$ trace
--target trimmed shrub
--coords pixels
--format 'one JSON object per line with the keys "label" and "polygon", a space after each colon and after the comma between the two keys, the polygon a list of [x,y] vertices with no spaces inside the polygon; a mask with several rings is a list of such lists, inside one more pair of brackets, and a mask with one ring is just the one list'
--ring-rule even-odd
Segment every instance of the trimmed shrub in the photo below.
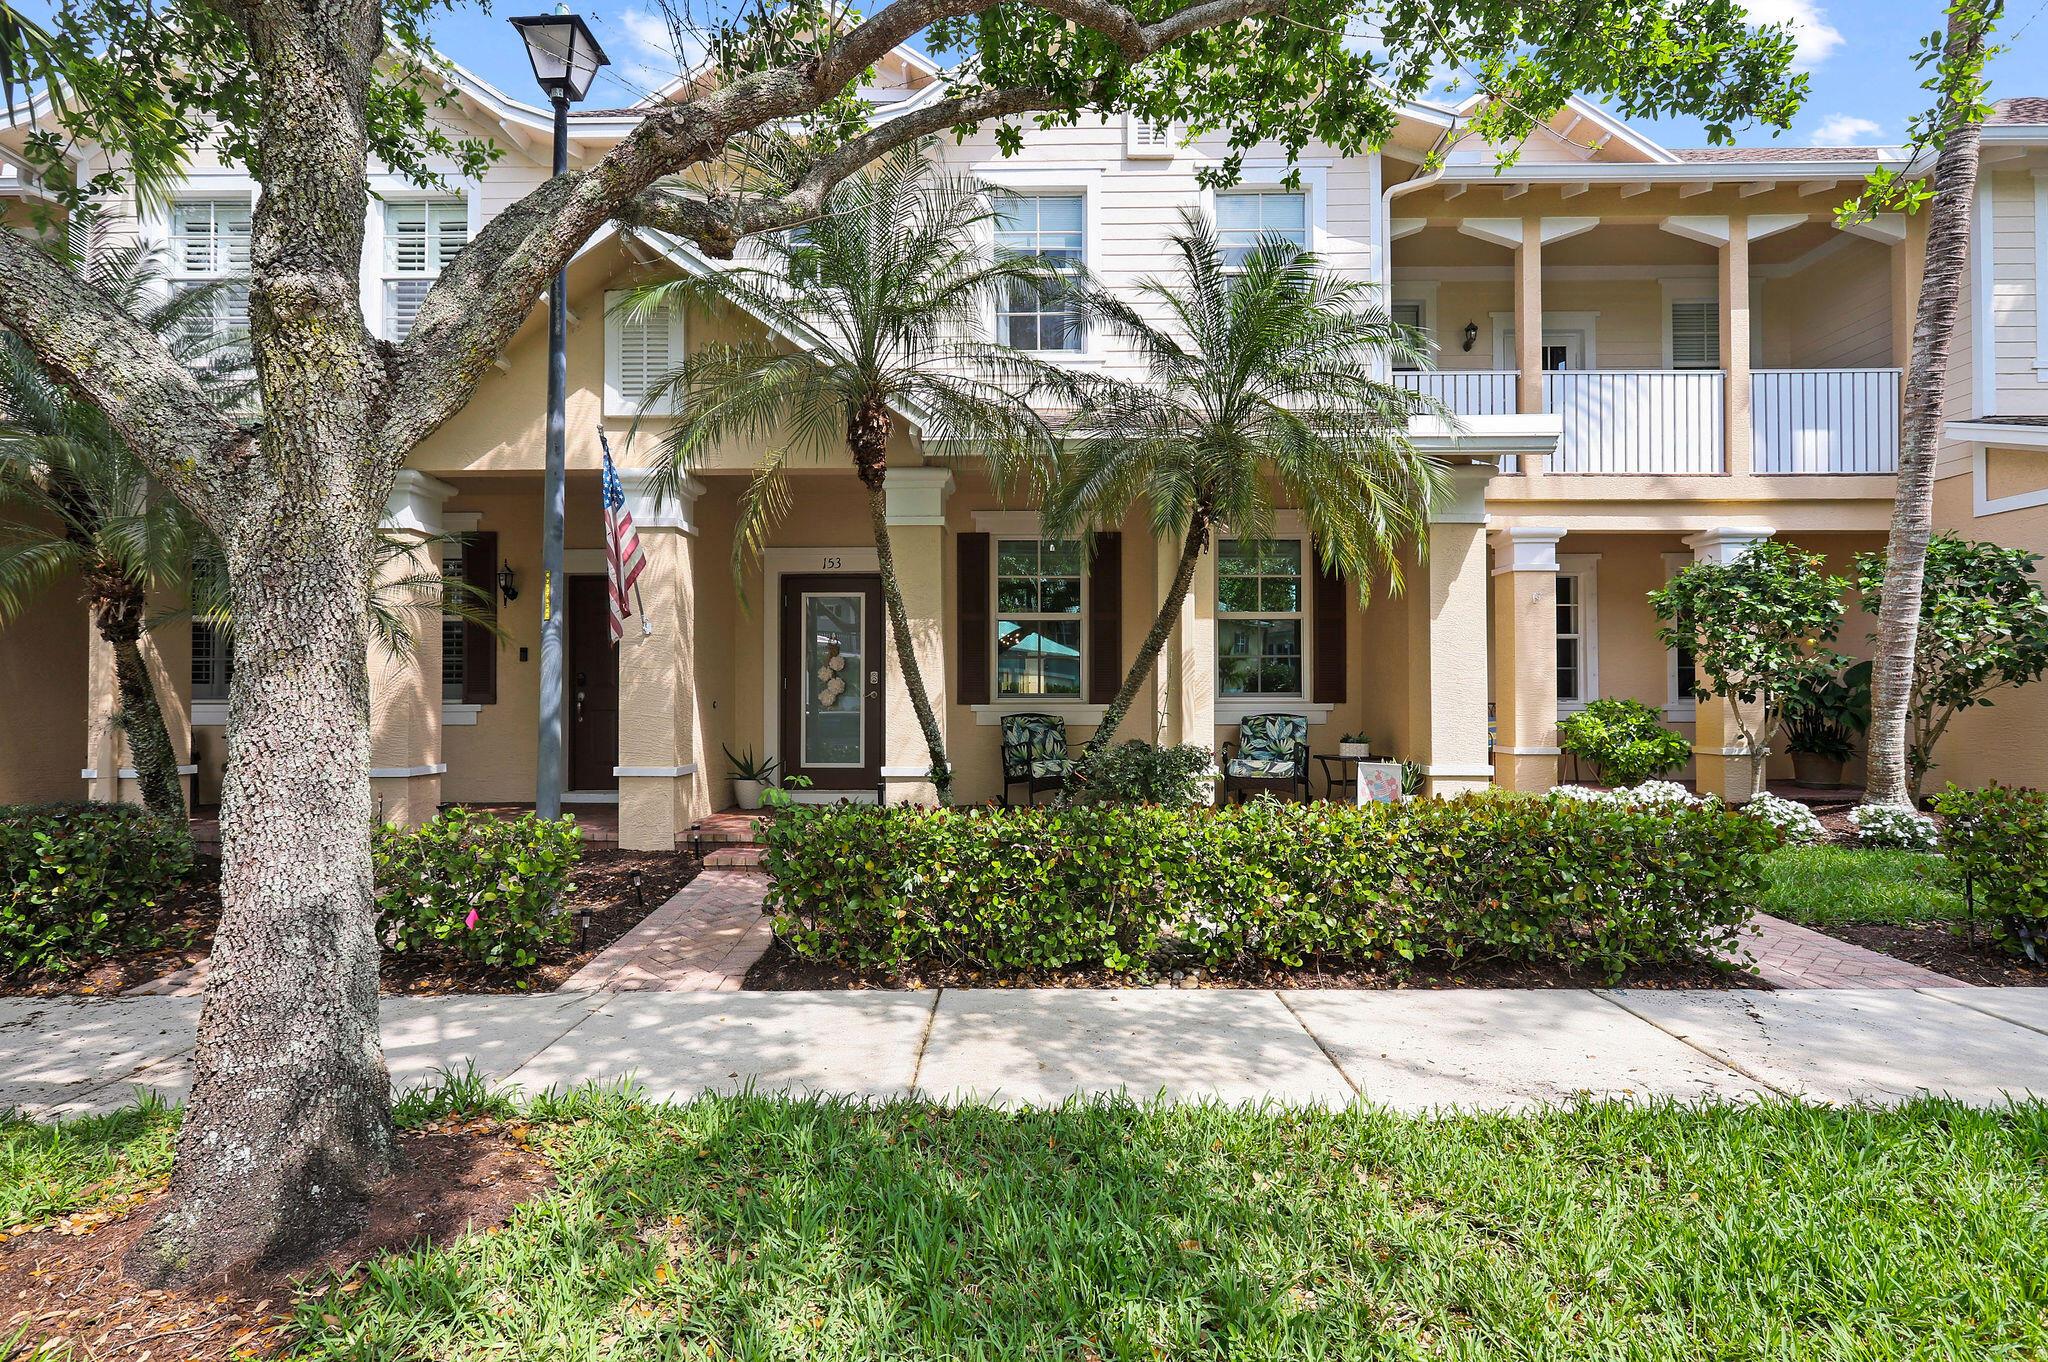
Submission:
{"label": "trimmed shrub", "polygon": [[1593,701],[1582,710],[1567,717],[1559,726],[1561,751],[1592,763],[1604,781],[1616,785],[1635,785],[1680,770],[1692,756],[1691,744],[1680,734],[1663,726],[1661,711],[1636,700],[1606,698]]}
{"label": "trimmed shrub", "polygon": [[439,956],[516,972],[535,965],[547,948],[568,941],[574,928],[560,905],[575,888],[570,878],[581,855],[581,834],[572,815],[550,822],[530,813],[513,818],[450,807],[416,829],[377,827],[373,842],[379,934],[388,950]]}
{"label": "trimmed shrub", "polygon": [[126,949],[152,949],[164,940],[154,911],[186,881],[194,860],[188,826],[133,805],[77,803],[0,807],[0,970],[9,975],[41,971],[62,972]]}
{"label": "trimmed shrub", "polygon": [[1939,831],[1933,819],[1917,811],[1887,805],[1859,805],[1849,813],[1849,820],[1861,845],[1880,848],[1890,848],[1924,852],[1936,850],[1939,839]]}
{"label": "trimmed shrub", "polygon": [[1777,828],[1784,835],[1788,845],[1812,845],[1824,840],[1825,830],[1818,816],[1805,804],[1765,792],[1756,796],[1740,808],[1743,814],[1766,822]]}
{"label": "trimmed shrub", "polygon": [[1934,797],[1934,805],[1947,821],[1941,839],[1950,872],[1963,887],[1973,918],[1980,907],[1987,912],[1999,944],[2040,964],[2048,964],[2048,792],[1995,785],[1969,792],[1953,787]]}
{"label": "trimmed shrub", "polygon": [[1479,793],[1455,800],[1365,805],[1254,803],[1217,810],[1114,806],[953,810],[858,806],[789,808],[764,833],[777,933],[798,956],[865,968],[912,969],[937,962],[1004,971],[1100,966],[1119,971],[1144,968],[1168,943],[1212,966],[1297,966],[1313,960],[1360,962],[1473,957],[1550,961],[1615,977],[1634,964],[1674,960],[1693,950],[1731,947],[1761,888],[1760,854],[1782,844],[1776,828],[1716,806],[1644,809],[1612,802]]}
{"label": "trimmed shrub", "polygon": [[1216,777],[1215,756],[1210,749],[1193,743],[1160,748],[1141,739],[1132,739],[1104,750],[1088,767],[1086,783],[1073,793],[1078,801],[1096,803],[1151,804],[1172,806],[1205,805],[1212,802]]}

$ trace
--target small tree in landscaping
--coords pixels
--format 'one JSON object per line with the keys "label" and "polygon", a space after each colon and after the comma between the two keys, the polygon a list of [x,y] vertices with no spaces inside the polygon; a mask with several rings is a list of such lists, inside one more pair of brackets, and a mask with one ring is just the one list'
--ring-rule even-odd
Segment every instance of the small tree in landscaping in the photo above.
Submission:
{"label": "small tree in landscaping", "polygon": [[[2048,669],[2048,599],[2034,576],[2039,554],[1941,533],[1929,542],[1925,557],[1918,626],[1907,706],[1909,787],[1917,802],[1937,743],[1956,714],[1967,708],[1992,705],[1991,692],[2037,681]],[[1880,618],[1888,567],[1884,554],[1868,553],[1857,556],[1857,574],[1863,609]]]}
{"label": "small tree in landscaping", "polygon": [[1666,646],[1689,649],[1695,658],[1699,700],[1719,697],[1727,704],[1751,762],[1750,793],[1763,793],[1770,740],[1801,691],[1840,669],[1847,659],[1827,646],[1840,632],[1847,581],[1824,572],[1824,556],[1775,541],[1755,545],[1732,564],[1693,563],[1648,597],[1660,622],[1658,637]]}
{"label": "small tree in landscaping", "polygon": [[1663,726],[1659,712],[1641,701],[1609,698],[1594,701],[1559,724],[1561,751],[1592,764],[1608,784],[1630,786],[1675,772],[1691,758],[1691,745],[1681,735]]}

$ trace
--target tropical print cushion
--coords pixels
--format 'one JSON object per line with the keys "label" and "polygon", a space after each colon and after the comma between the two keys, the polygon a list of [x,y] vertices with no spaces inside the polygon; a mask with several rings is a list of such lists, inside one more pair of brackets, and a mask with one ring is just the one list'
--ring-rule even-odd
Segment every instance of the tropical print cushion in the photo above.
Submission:
{"label": "tropical print cushion", "polygon": [[1241,757],[1231,759],[1227,764],[1227,774],[1234,777],[1272,779],[1277,778],[1291,778],[1298,774],[1297,764],[1293,759],[1274,757]]}
{"label": "tropical print cushion", "polygon": [[1307,719],[1298,714],[1262,714],[1247,717],[1240,722],[1238,754],[1228,765],[1228,775],[1268,778],[1293,776],[1305,771],[1307,758]]}
{"label": "tropical print cushion", "polygon": [[1040,713],[1021,713],[1001,716],[1005,776],[1011,779],[1063,775],[1071,768],[1072,762],[1068,760],[1064,720],[1056,716]]}

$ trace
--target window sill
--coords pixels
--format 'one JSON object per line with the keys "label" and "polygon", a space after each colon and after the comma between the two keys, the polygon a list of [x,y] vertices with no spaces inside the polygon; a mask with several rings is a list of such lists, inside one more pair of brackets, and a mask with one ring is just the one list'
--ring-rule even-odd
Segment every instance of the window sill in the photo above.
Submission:
{"label": "window sill", "polygon": [[190,724],[195,727],[224,727],[227,722],[228,701],[222,700],[193,700],[190,705]]}
{"label": "window sill", "polygon": [[479,704],[450,702],[444,702],[442,706],[442,721],[445,726],[475,726],[483,706]]}
{"label": "window sill", "polygon": [[1697,702],[1687,701],[1685,702],[1668,704],[1663,707],[1663,716],[1667,722],[1680,722],[1691,723],[1697,720]]}
{"label": "window sill", "polygon": [[1031,697],[971,705],[978,726],[998,726],[1005,715],[1025,713],[1047,713],[1074,725],[1092,727],[1100,724],[1107,709],[1106,705],[1052,697]]}
{"label": "window sill", "polygon": [[1297,697],[1271,696],[1263,697],[1218,699],[1215,704],[1215,720],[1220,725],[1234,725],[1249,717],[1272,713],[1305,715],[1311,726],[1326,723],[1334,705],[1308,702]]}

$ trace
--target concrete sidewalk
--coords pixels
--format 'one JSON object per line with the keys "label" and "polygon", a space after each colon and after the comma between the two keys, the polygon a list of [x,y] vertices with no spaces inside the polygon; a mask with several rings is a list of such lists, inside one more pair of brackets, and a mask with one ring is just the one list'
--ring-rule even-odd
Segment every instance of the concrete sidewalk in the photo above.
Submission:
{"label": "concrete sidewalk", "polygon": [[[674,1099],[751,1084],[767,1090],[1041,1103],[1084,1092],[1338,1105],[1358,1098],[1398,1109],[1512,1109],[1587,1096],[1744,1100],[1771,1093],[1833,1103],[1897,1101],[1927,1090],[1982,1104],[2048,1092],[2048,989],[1697,991],[1002,991],[755,993],[598,993],[386,999],[383,1012],[387,1062],[400,1089],[473,1064],[489,1080],[527,1090],[632,1077],[654,1098]],[[39,1118],[118,1108],[140,1087],[183,1098],[199,999],[170,997],[88,1001],[0,1000],[0,1104]]]}

